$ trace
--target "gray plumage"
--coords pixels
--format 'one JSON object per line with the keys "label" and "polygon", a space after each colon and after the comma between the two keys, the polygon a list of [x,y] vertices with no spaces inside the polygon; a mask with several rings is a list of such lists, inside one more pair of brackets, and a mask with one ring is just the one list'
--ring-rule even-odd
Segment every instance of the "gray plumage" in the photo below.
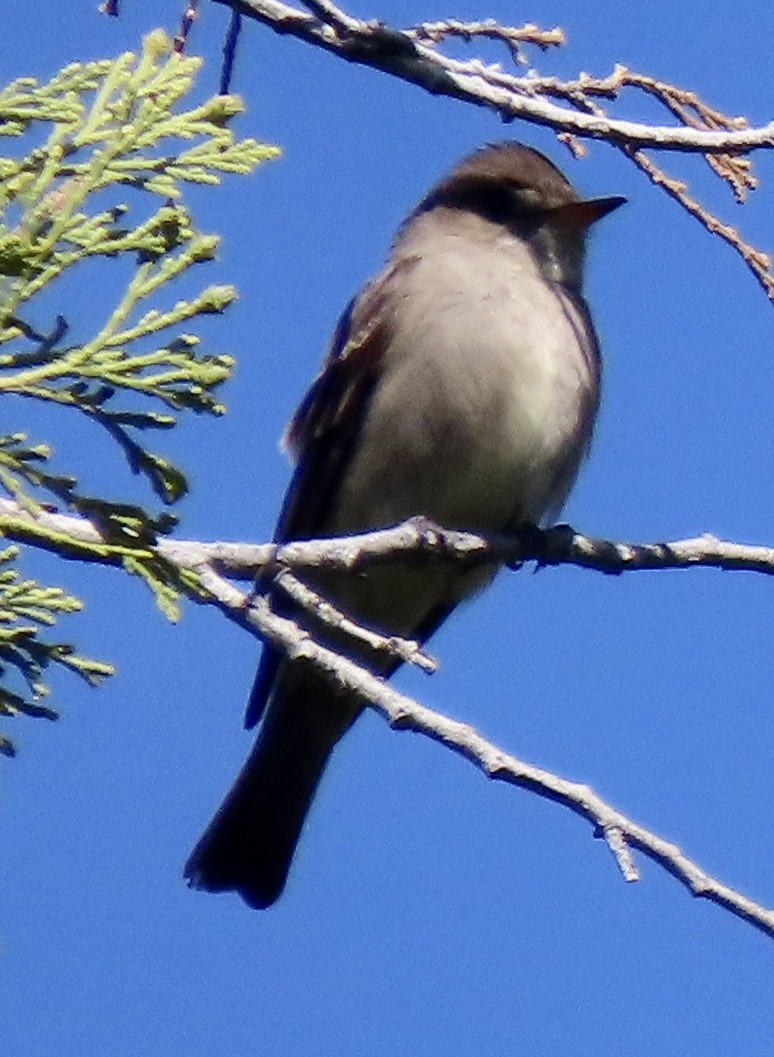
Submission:
{"label": "gray plumage", "polygon": [[[620,198],[582,202],[562,174],[539,153],[513,142],[476,151],[432,189],[399,230],[387,265],[350,305],[340,322],[325,363],[291,423],[286,442],[298,463],[277,528],[277,540],[327,537],[389,526],[419,514],[444,526],[481,532],[502,531],[554,518],[562,508],[590,444],[599,401],[601,357],[581,287],[586,232],[592,222],[622,202]],[[248,725],[261,723],[255,746],[228,796],[190,856],[184,872],[191,885],[212,891],[235,890],[253,907],[270,906],[281,893],[303,822],[330,753],[363,708],[362,702],[336,689],[306,666],[293,665],[266,648],[248,707]],[[491,580],[495,567],[462,572],[452,563],[396,561],[355,577],[329,573],[307,577],[312,584],[359,622],[384,632],[425,640],[459,602]],[[385,676],[396,665],[342,640],[327,627],[312,627],[322,640]],[[295,616],[278,595],[274,604]]]}

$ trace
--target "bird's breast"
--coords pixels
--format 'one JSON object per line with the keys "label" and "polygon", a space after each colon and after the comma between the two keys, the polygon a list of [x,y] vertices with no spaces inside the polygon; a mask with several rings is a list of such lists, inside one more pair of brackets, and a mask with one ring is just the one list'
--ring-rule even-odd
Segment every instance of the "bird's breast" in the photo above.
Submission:
{"label": "bird's breast", "polygon": [[595,341],[583,305],[543,278],[527,247],[513,238],[498,247],[473,248],[453,238],[444,252],[420,261],[406,280],[390,320],[390,342],[383,359],[383,374],[371,400],[333,517],[333,532],[350,532],[389,525],[420,513],[443,525],[476,531],[498,531],[524,520],[536,521],[561,509],[589,443],[597,403],[598,371]]}

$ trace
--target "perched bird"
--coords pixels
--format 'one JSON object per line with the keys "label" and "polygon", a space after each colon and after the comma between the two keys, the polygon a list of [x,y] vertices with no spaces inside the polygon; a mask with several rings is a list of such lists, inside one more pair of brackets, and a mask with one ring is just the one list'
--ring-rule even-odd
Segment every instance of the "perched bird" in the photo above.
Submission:
{"label": "perched bird", "polygon": [[[539,152],[513,141],[485,147],[465,158],[427,194],[399,228],[386,266],[350,303],[339,322],[326,361],[291,422],[286,440],[297,464],[276,529],[276,541],[330,537],[390,526],[419,514],[442,526],[478,532],[502,532],[554,518],[563,506],[590,444],[600,393],[600,353],[581,286],[588,227],[625,201],[619,197],[582,200],[559,170]],[[307,664],[294,664],[266,646],[248,705],[246,726],[260,725],[255,745],[235,783],[190,856],[184,872],[191,886],[210,891],[235,890],[256,909],[270,906],[282,892],[303,822],[332,749],[364,708],[362,700],[335,687]],[[460,601],[490,581],[496,566],[463,571],[452,562],[421,563],[403,558],[356,575],[327,572],[304,578],[359,623],[382,632],[425,641]],[[389,675],[398,664],[313,621],[313,631],[322,641],[381,675]],[[275,606],[309,625],[311,618],[297,612],[275,592]]]}

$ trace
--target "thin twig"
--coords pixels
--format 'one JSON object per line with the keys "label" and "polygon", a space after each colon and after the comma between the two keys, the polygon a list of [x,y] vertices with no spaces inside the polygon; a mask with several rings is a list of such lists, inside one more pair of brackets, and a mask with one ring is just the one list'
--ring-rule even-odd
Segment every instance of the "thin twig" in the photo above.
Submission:
{"label": "thin twig", "polygon": [[487,38],[504,44],[516,65],[526,65],[527,59],[522,46],[526,44],[531,44],[545,51],[553,47],[560,47],[566,43],[565,35],[558,26],[547,31],[532,23],[519,27],[502,26],[493,19],[473,22],[465,22],[455,19],[434,22],[424,22],[405,33],[413,39],[436,44],[450,37],[456,37],[468,42],[478,38]]}
{"label": "thin twig", "polygon": [[405,663],[413,664],[429,674],[435,673],[438,666],[437,661],[425,652],[417,642],[397,636],[385,636],[356,623],[346,616],[341,610],[300,580],[286,568],[272,578],[272,584],[277,586],[300,607],[330,627],[338,630],[351,639],[365,644],[371,649]]}
{"label": "thin twig", "polygon": [[654,185],[661,188],[709,231],[727,243],[738,253],[761,286],[770,300],[774,302],[774,276],[771,271],[772,259],[770,255],[754,247],[744,239],[736,228],[723,222],[707,210],[694,198],[689,194],[685,182],[671,177],[642,151],[630,151],[626,148],[621,148],[624,152],[648,177]]}
{"label": "thin twig", "polygon": [[239,11],[235,9],[232,11],[223,47],[223,60],[219,88],[220,94],[226,95],[230,93],[237,48],[242,28],[242,17]]}
{"label": "thin twig", "polygon": [[186,0],[185,6],[182,14],[180,28],[173,42],[174,50],[182,55],[185,50],[192,27],[198,16],[199,0]]}

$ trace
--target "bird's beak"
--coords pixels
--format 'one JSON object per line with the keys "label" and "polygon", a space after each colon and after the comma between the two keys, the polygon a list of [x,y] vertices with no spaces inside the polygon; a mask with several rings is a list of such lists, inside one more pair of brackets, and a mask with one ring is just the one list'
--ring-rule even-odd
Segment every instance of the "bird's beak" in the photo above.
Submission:
{"label": "bird's beak", "polygon": [[622,196],[611,196],[609,197],[578,201],[561,206],[551,211],[552,219],[568,227],[584,230],[603,217],[625,203],[627,199]]}

